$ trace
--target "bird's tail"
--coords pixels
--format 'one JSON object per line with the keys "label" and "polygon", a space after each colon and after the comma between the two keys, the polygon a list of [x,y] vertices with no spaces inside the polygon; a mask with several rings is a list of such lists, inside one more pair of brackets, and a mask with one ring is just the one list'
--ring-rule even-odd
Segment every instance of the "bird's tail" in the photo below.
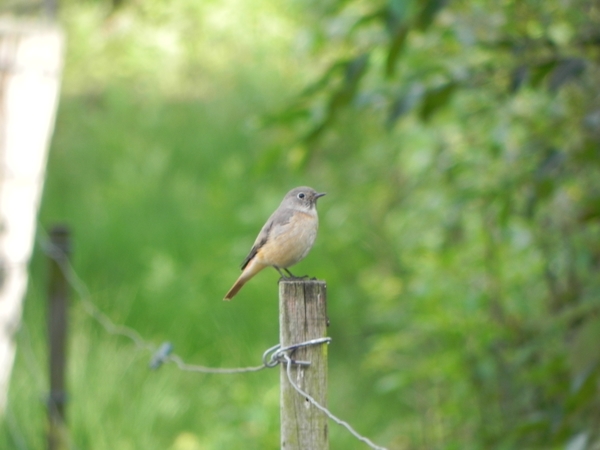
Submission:
{"label": "bird's tail", "polygon": [[260,263],[254,259],[247,264],[241,275],[230,289],[225,296],[223,300],[227,301],[232,299],[244,285],[248,281],[257,273],[268,266]]}

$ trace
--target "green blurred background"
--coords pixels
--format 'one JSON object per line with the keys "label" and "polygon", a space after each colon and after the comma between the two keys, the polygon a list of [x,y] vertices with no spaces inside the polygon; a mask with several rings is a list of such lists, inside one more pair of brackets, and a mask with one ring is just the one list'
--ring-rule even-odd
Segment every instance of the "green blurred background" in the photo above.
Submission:
{"label": "green blurred background", "polygon": [[[221,302],[261,226],[289,188],[306,184],[329,194],[318,203],[321,223],[316,246],[295,271],[327,280],[330,324],[329,409],[377,443],[393,449],[600,449],[600,70],[600,1],[474,1],[412,0],[367,1],[179,0],[63,0],[57,16],[67,35],[66,64],[40,219],[46,229],[61,221],[74,229],[74,267],[89,288],[93,301],[116,323],[131,327],[155,345],[169,339],[186,362],[218,367],[257,366],[263,351],[278,342],[277,274],[273,269],[256,276],[231,303]],[[122,337],[109,335],[74,298],[70,314],[68,374],[68,429],[72,449],[167,449],[171,450],[274,449],[279,447],[279,369],[243,375],[207,375],[182,372],[172,365],[148,371],[149,354]],[[0,448],[39,449],[45,448],[47,377],[45,306],[47,260],[38,248],[31,263],[31,276],[5,419],[0,426]],[[330,424],[332,449],[367,448],[334,423]]]}

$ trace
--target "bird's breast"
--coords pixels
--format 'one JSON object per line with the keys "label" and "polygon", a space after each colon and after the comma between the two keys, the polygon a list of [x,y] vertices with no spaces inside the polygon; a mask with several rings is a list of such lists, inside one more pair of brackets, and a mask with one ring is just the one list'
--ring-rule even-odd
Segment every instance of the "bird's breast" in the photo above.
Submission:
{"label": "bird's breast", "polygon": [[260,259],[266,264],[283,268],[289,267],[297,263],[305,257],[313,246],[316,238],[318,227],[318,217],[314,214],[296,211],[287,223],[283,225],[274,227],[265,244],[260,251]]}

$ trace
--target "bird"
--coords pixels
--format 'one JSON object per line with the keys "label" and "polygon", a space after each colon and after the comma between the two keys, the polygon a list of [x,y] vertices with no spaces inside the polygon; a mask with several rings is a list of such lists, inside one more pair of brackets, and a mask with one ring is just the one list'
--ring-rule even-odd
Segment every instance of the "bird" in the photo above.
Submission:
{"label": "bird", "polygon": [[271,266],[277,270],[283,279],[296,278],[288,269],[306,257],[315,242],[318,228],[318,217],[316,207],[317,200],[327,194],[318,192],[310,187],[302,186],[290,190],[285,196],[279,206],[268,219],[258,235],[249,253],[241,265],[242,273],[225,296],[223,300],[231,300],[238,292],[252,277],[265,268]]}

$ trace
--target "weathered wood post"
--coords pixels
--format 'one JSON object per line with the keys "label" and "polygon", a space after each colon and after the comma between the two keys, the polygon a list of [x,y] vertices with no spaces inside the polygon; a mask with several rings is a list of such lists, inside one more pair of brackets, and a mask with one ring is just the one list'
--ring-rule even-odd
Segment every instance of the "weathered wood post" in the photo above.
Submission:
{"label": "weathered wood post", "polygon": [[[280,314],[280,344],[282,348],[319,338],[325,337],[327,326],[326,297],[326,282],[317,280],[283,280],[279,282]],[[290,385],[286,371],[286,364],[282,364],[280,377],[281,389],[281,449],[290,450],[329,450],[328,428],[328,418]],[[313,345],[296,349],[292,356],[292,360],[309,361],[309,366],[292,365],[291,370],[292,378],[297,385],[323,406],[327,406],[327,345]]]}
{"label": "weathered wood post", "polygon": [[57,450],[67,448],[64,441],[65,407],[66,396],[65,383],[66,349],[69,285],[61,266],[67,262],[71,250],[69,229],[64,226],[56,226],[50,231],[51,251],[49,262],[48,313],[49,361],[50,391],[48,401],[48,413],[49,425],[47,439],[47,450]]}

